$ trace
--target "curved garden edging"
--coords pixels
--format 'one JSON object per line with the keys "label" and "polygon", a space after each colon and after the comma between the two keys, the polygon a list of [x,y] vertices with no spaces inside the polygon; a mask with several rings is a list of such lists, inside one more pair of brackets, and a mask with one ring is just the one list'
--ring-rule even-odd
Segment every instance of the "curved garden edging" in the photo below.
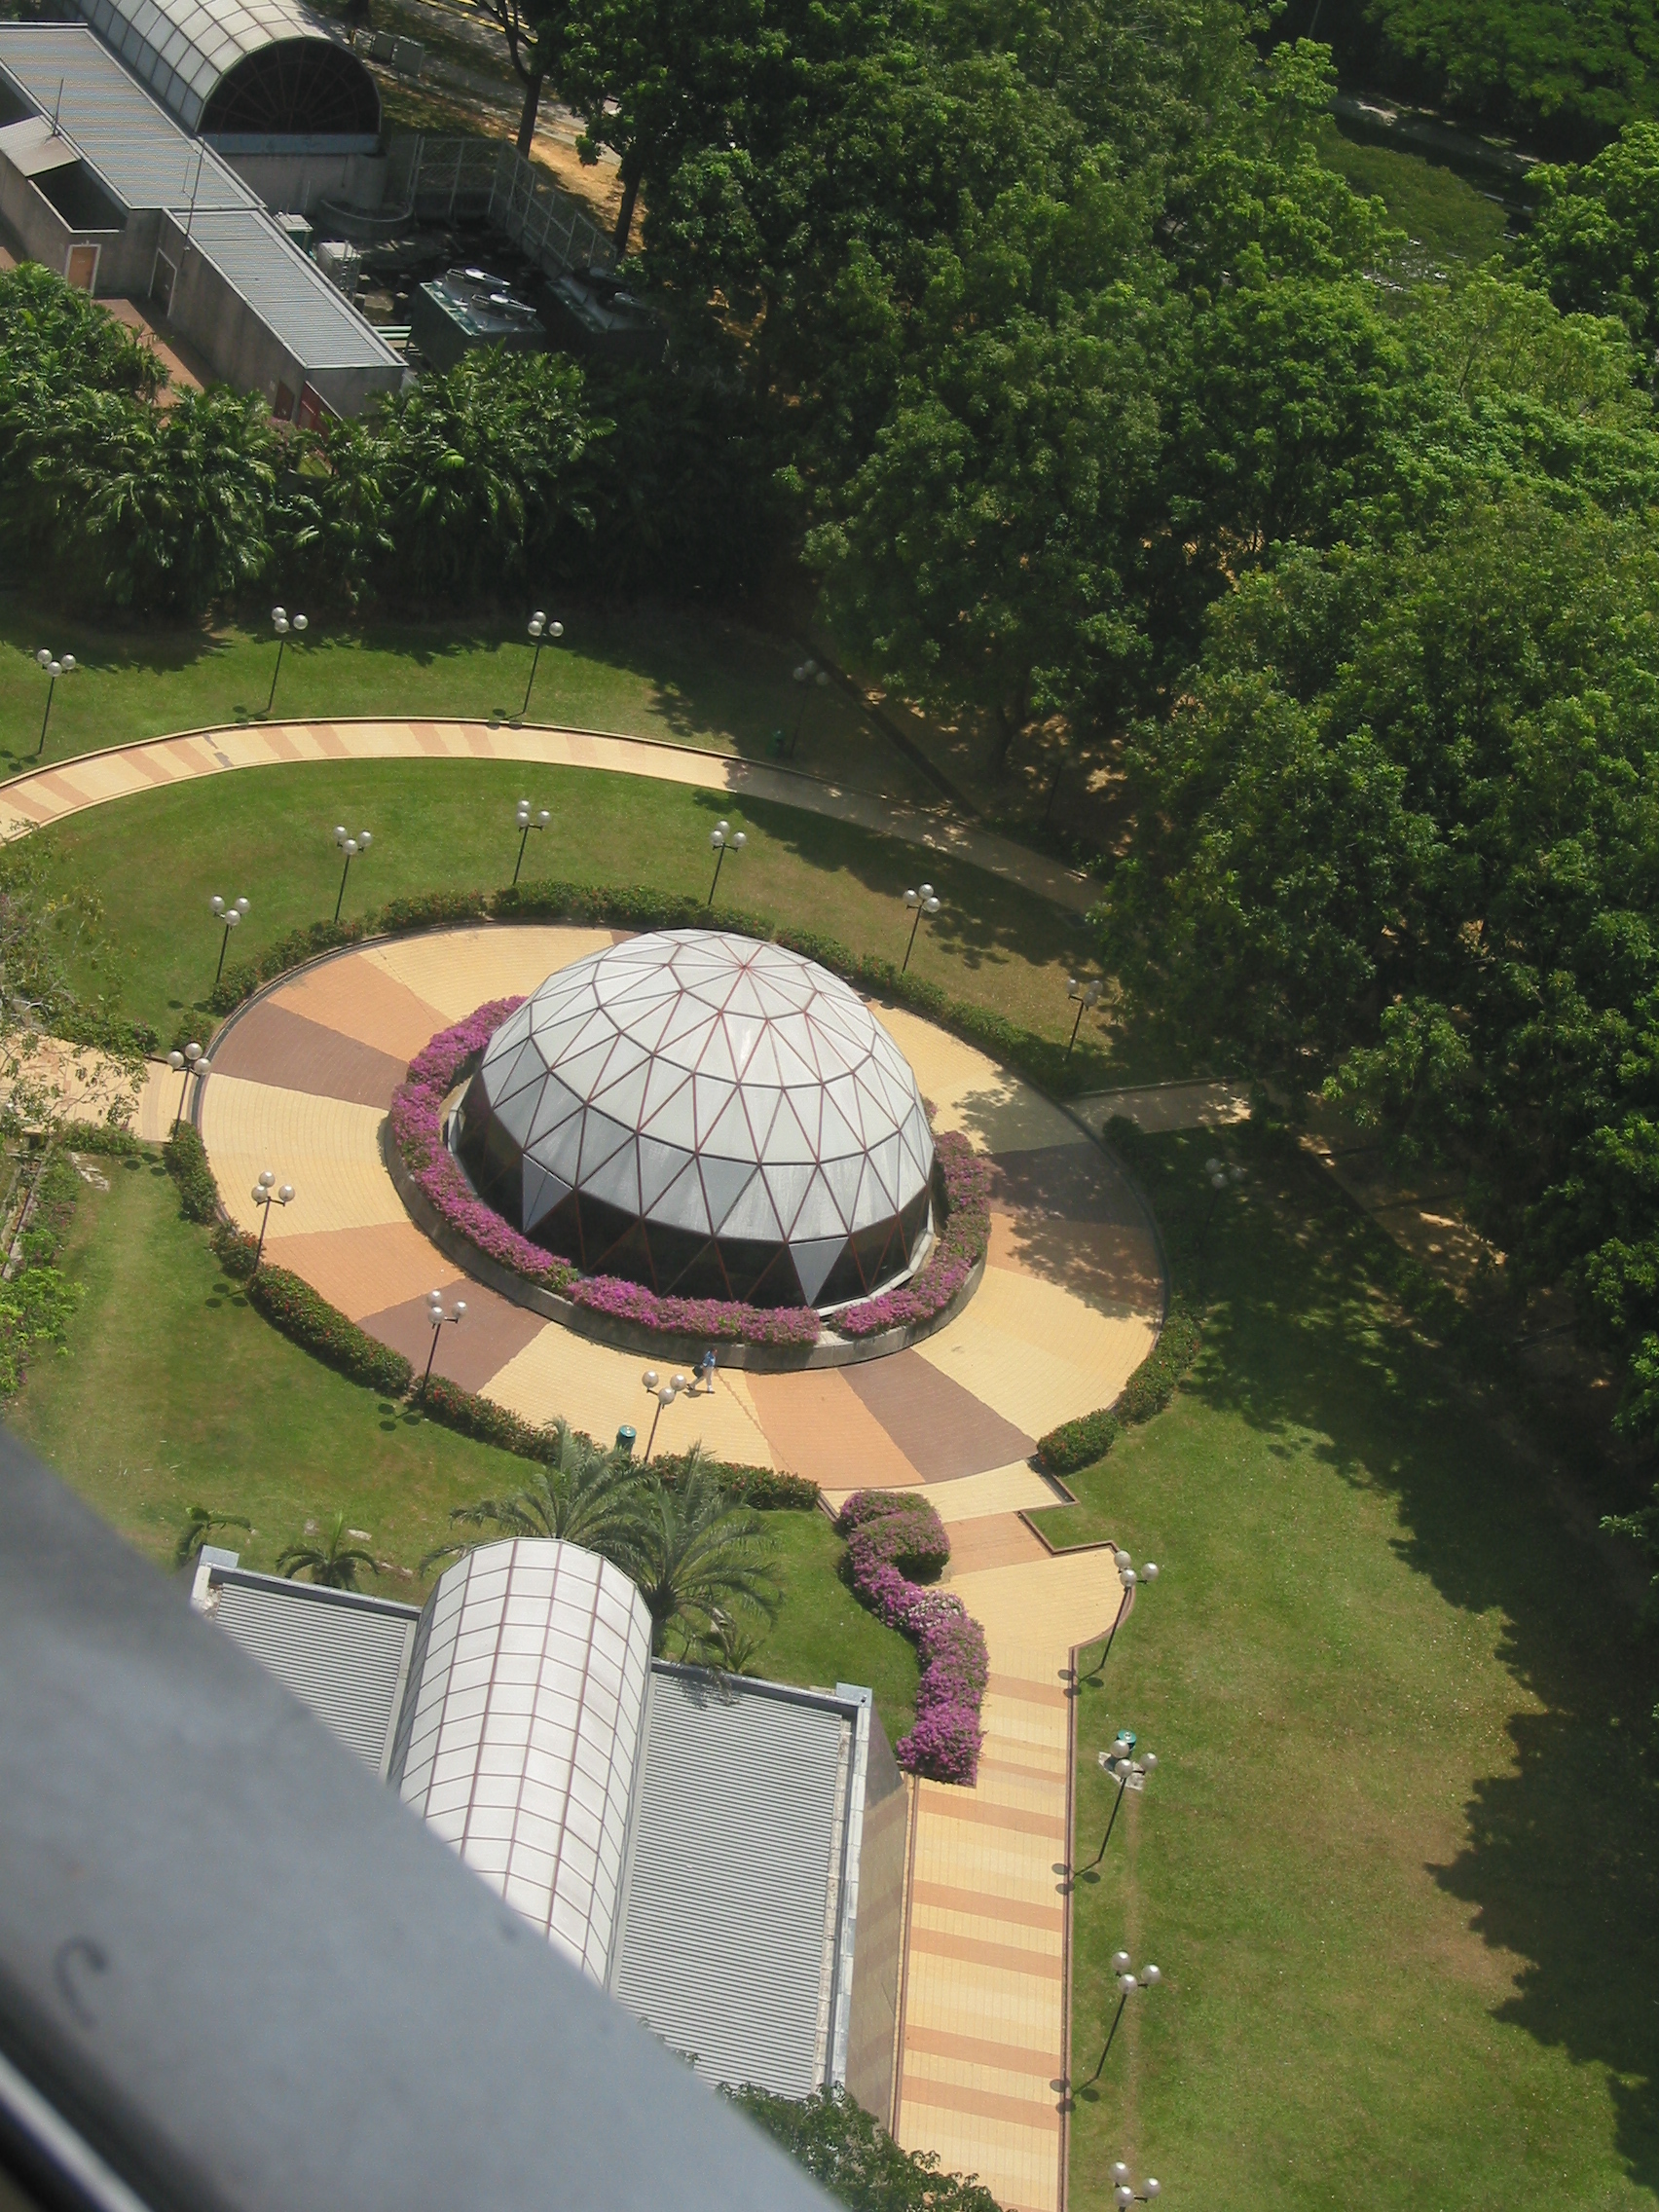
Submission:
{"label": "curved garden edging", "polygon": [[[381,1158],[410,1217],[426,1237],[457,1268],[514,1304],[560,1323],[576,1334],[608,1346],[666,1359],[694,1360],[708,1347],[709,1339],[654,1331],[620,1318],[605,1315],[535,1283],[482,1252],[445,1221],[405,1165],[391,1132],[388,1115],[380,1127]],[[861,1340],[839,1340],[801,1347],[720,1342],[718,1354],[719,1366],[772,1374],[842,1367],[887,1356],[921,1342],[948,1324],[969,1304],[983,1274],[985,1260],[982,1255],[962,1287],[940,1311],[928,1320]]]}

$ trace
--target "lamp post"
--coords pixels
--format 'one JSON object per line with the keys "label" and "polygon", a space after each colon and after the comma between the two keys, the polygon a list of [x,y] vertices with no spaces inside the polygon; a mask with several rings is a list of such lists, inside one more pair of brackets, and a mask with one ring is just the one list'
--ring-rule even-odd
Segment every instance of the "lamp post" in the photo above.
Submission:
{"label": "lamp post", "polygon": [[522,834],[512,882],[515,886],[518,882],[528,841],[528,836],[532,830],[543,831],[549,828],[551,818],[550,812],[544,808],[533,817],[528,799],[521,799],[517,804],[515,815],[515,826]]}
{"label": "lamp post", "polygon": [[168,1064],[174,1073],[182,1073],[180,1104],[174,1123],[183,1121],[190,1075],[196,1071],[203,1054],[203,1049],[199,1043],[191,1042],[182,1051],[174,1050],[168,1053]]}
{"label": "lamp post", "polygon": [[1099,1765],[1118,1779],[1118,1788],[1101,1845],[1094,1858],[1083,1871],[1088,1871],[1098,1865],[1103,1859],[1124,1791],[1136,1776],[1140,1779],[1137,1787],[1144,1788],[1145,1779],[1157,1768],[1157,1754],[1148,1752],[1139,1760],[1133,1757],[1134,1738],[1122,1733],[1110,1752],[1102,1751],[1097,1755]]}
{"label": "lamp post", "polygon": [[209,902],[210,911],[222,924],[223,931],[213,988],[216,990],[222,977],[228,946],[232,931],[239,926],[250,909],[250,901],[242,896],[230,903],[216,894]]}
{"label": "lamp post", "polygon": [[544,612],[536,611],[529,619],[528,634],[535,646],[532,669],[520,717],[521,721],[528,713],[539,663],[540,652],[545,643],[563,637],[563,624],[557,621],[550,622]]}
{"label": "lamp post", "polygon": [[1120,1604],[1099,1663],[1083,1679],[1095,1679],[1102,1674],[1119,1628],[1132,1600],[1134,1591],[1138,1583],[1151,1584],[1158,1579],[1161,1570],[1157,1562],[1147,1562],[1139,1572],[1134,1568],[1128,1552],[1119,1549],[1115,1554],[1122,1594]]}
{"label": "lamp post", "polygon": [[729,824],[722,820],[710,834],[710,847],[716,854],[716,865],[707,905],[712,907],[726,851],[740,852],[746,847],[747,837],[743,831],[731,832]]}
{"label": "lamp post", "polygon": [[37,747],[37,758],[44,753],[56,681],[61,677],[71,674],[77,666],[74,656],[68,653],[56,658],[48,648],[37,649],[35,656],[37,664],[49,677],[49,691],[44,713],[39,743]]}
{"label": "lamp post", "polygon": [[271,1216],[270,1209],[274,1204],[285,1207],[292,1202],[296,1195],[294,1187],[288,1183],[276,1188],[275,1170],[265,1169],[260,1175],[251,1195],[254,1202],[263,1210],[253,1271],[257,1274],[262,1259],[263,1247]]}
{"label": "lamp post", "polygon": [[809,658],[793,670],[793,680],[801,689],[801,698],[790,750],[791,757],[794,756],[801,737],[812,686],[822,689],[828,687],[830,681],[829,673],[813,659]]}
{"label": "lamp post", "polygon": [[1097,1007],[1103,993],[1103,984],[1095,979],[1084,984],[1075,976],[1068,979],[1068,999],[1077,1001],[1078,1009],[1067,1049],[1068,1058],[1076,1044],[1084,1012]]}
{"label": "lamp post", "polygon": [[1238,1164],[1230,1165],[1220,1158],[1212,1158],[1204,1162],[1204,1172],[1211,1191],[1211,1197],[1198,1242],[1197,1257],[1201,1260],[1209,1228],[1221,1197],[1230,1188],[1236,1188],[1245,1179],[1245,1170]]}
{"label": "lamp post", "polygon": [[[1120,1995],[1118,2007],[1107,2034],[1101,2056],[1094,2071],[1083,2086],[1090,2086],[1099,2079],[1129,1996],[1138,1989],[1147,1990],[1158,1987],[1161,1980],[1161,1969],[1151,1963],[1137,1975],[1133,1971],[1129,1954],[1122,1949],[1113,1955],[1112,1966],[1117,1978]],[[1120,2202],[1133,2201],[1132,2190],[1128,2198],[1119,2197]]]}
{"label": "lamp post", "polygon": [[344,825],[338,825],[334,833],[336,845],[344,854],[344,866],[333,918],[338,923],[351,860],[360,853],[366,853],[372,841],[371,833],[365,830],[359,831],[355,837],[350,836]]}
{"label": "lamp post", "polygon": [[917,889],[908,889],[903,893],[904,905],[913,911],[914,918],[902,968],[902,974],[907,971],[909,959],[913,950],[921,919],[935,917],[940,909],[941,903],[936,895],[932,884],[924,883]]}
{"label": "lamp post", "polygon": [[655,1399],[655,1407],[643,1464],[648,1465],[652,1455],[657,1427],[663,1410],[672,1403],[687,1387],[687,1380],[683,1374],[677,1373],[666,1382],[662,1382],[655,1370],[645,1370],[642,1379],[645,1389]]}
{"label": "lamp post", "polygon": [[432,1330],[431,1343],[418,1396],[424,1400],[432,1370],[437,1346],[443,1325],[460,1325],[467,1309],[465,1301],[458,1301],[453,1310],[445,1310],[441,1293],[435,1290],[428,1294],[426,1318]]}
{"label": "lamp post", "polygon": [[1124,2160],[1117,2160],[1110,2169],[1110,2177],[1114,2186],[1114,2201],[1122,2208],[1136,2202],[1153,2202],[1161,2196],[1161,2183],[1154,2177],[1146,2177],[1138,2194],[1133,2186],[1131,2170]]}
{"label": "lamp post", "polygon": [[303,635],[308,627],[308,617],[300,612],[290,617],[284,608],[276,607],[272,609],[272,624],[278,641],[278,648],[265,714],[268,718],[273,707],[285,646],[290,635]]}

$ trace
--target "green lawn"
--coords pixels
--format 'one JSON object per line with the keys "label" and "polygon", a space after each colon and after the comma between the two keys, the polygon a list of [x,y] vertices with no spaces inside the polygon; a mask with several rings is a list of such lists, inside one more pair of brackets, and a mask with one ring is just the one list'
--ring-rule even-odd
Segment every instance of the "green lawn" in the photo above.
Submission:
{"label": "green lawn", "polygon": [[1504,208],[1453,170],[1415,155],[1347,138],[1332,124],[1325,129],[1322,156],[1358,193],[1382,199],[1390,223],[1408,237],[1407,267],[1413,275],[1424,276],[1459,264],[1478,266],[1501,250],[1507,223]]}
{"label": "green lawn", "polygon": [[[937,796],[885,736],[835,686],[808,693],[792,680],[800,649],[712,613],[572,607],[554,599],[539,603],[565,622],[566,638],[543,652],[532,704],[533,719],[665,739],[752,757],[764,756],[775,728],[793,736],[806,705],[795,764],[897,796]],[[74,654],[79,666],[56,686],[48,735],[48,759],[172,732],[262,717],[276,669],[276,639],[262,630],[122,626],[67,618],[0,593],[0,777],[35,764],[48,682],[32,656],[38,646]],[[306,640],[285,651],[274,712],[278,718],[424,717],[508,718],[521,712],[533,657],[524,636],[526,613],[477,625],[349,624],[313,608]]]}
{"label": "green lawn", "polygon": [[[203,1232],[179,1219],[173,1185],[157,1162],[107,1163],[108,1195],[83,1190],[61,1264],[86,1289],[64,1352],[41,1355],[8,1417],[12,1426],[141,1552],[166,1564],[187,1505],[198,1502],[250,1519],[257,1533],[224,1537],[252,1566],[268,1571],[289,1538],[343,1509],[349,1525],[369,1530],[375,1555],[405,1570],[365,1585],[418,1603],[427,1589],[418,1563],[447,1532],[451,1506],[517,1487],[524,1462],[427,1422],[325,1368],[273,1330],[217,1269]],[[869,1686],[893,1740],[911,1725],[917,1670],[914,1647],[859,1606],[838,1575],[842,1545],[823,1513],[768,1513],[785,1601],[751,1671],[807,1683],[858,1682]]]}
{"label": "green lawn", "polygon": [[[1073,1483],[1084,1504],[1047,1517],[1054,1541],[1107,1532],[1163,1569],[1079,1706],[1078,1862],[1093,1858],[1110,1805],[1094,1753],[1125,1725],[1161,1760],[1143,1799],[1128,1795],[1103,1868],[1077,1889],[1073,2078],[1092,2072],[1116,1998],[1107,1961],[1118,1945],[1164,1970],[1163,1988],[1133,2000],[1097,2088],[1079,2091],[1071,2170],[1076,2212],[1107,2204],[1114,2157],[1157,2174],[1182,2205],[1503,2212],[1529,2201],[1600,2212],[1653,2203],[1659,2176],[1659,1868],[1652,1709],[1659,1686],[1653,1644],[1637,1642],[1601,1551],[1567,1533],[1550,1484],[1581,1471],[1506,1445],[1489,1407],[1400,1306],[1400,1257],[1309,1165],[1247,1131],[1228,1141],[1252,1166],[1245,1198],[1229,1200],[1208,1235],[1206,1347],[1176,1404]],[[1147,1144],[1142,1172],[1184,1274],[1213,1133]]]}
{"label": "green lawn", "polygon": [[[914,971],[1056,1040],[1069,1034],[1066,977],[1088,957],[1088,936],[1080,920],[989,873],[816,815],[758,803],[742,809],[716,795],[632,777],[478,762],[354,762],[244,771],[111,803],[74,818],[54,832],[66,870],[100,889],[120,952],[110,977],[82,976],[89,989],[116,982],[127,1014],[149,1020],[169,1040],[182,1013],[203,1000],[212,982],[219,937],[206,905],[214,892],[253,902],[234,949],[242,958],[298,924],[331,914],[341,872],[331,831],[339,820],[373,830],[373,848],[350,871],[350,909],[359,911],[400,893],[498,886],[509,879],[518,845],[512,807],[521,794],[554,812],[554,828],[532,838],[525,873],[706,894],[711,876],[708,831],[722,811],[752,841],[722,868],[720,901],[831,934],[858,951],[902,953],[907,929],[901,894],[926,868],[945,904],[917,940]],[[1090,1020],[1078,1043],[1079,1062],[1096,1084],[1149,1080],[1183,1069],[1168,1046],[1106,1031]]]}

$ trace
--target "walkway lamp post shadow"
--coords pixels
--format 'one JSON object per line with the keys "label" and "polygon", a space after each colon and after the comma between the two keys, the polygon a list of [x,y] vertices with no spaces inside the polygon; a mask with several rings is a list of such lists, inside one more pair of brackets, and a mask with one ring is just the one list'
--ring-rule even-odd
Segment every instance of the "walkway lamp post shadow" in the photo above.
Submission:
{"label": "walkway lamp post shadow", "polygon": [[453,1309],[445,1310],[441,1292],[435,1290],[428,1294],[426,1317],[432,1331],[431,1343],[418,1394],[418,1400],[424,1401],[431,1374],[441,1331],[445,1325],[460,1325],[467,1309],[465,1301],[458,1301]]}
{"label": "walkway lamp post shadow", "polygon": [[[1101,2056],[1093,2072],[1081,2086],[1089,2088],[1099,2079],[1129,1997],[1134,1991],[1156,1988],[1161,1981],[1161,1970],[1151,1963],[1136,1976],[1129,1954],[1124,1950],[1114,1954],[1112,1963],[1120,1993],[1118,2007],[1108,2030]],[[1118,2196],[1121,2203],[1133,2201],[1132,2190],[1128,2197]]]}
{"label": "walkway lamp post shadow", "polygon": [[168,1065],[173,1072],[182,1074],[180,1101],[174,1124],[183,1121],[190,1077],[197,1069],[203,1055],[203,1049],[199,1043],[191,1042],[182,1051],[174,1050],[168,1053]]}
{"label": "walkway lamp post shadow", "polygon": [[283,608],[277,606],[272,609],[272,624],[279,644],[265,713],[268,718],[272,711],[286,644],[291,635],[303,635],[309,626],[307,615],[296,612],[291,618]]}
{"label": "walkway lamp post shadow", "polygon": [[533,830],[545,831],[550,825],[550,810],[543,809],[533,816],[528,798],[517,802],[514,825],[520,832],[520,844],[512,883],[516,886],[520,876],[529,835]]}
{"label": "walkway lamp post shadow", "polygon": [[917,889],[908,889],[903,893],[904,905],[913,911],[912,927],[902,966],[902,974],[906,972],[914,946],[921,920],[925,918],[933,919],[940,912],[941,904],[931,884],[924,883]]}
{"label": "walkway lamp post shadow", "polygon": [[653,1452],[656,1433],[662,1411],[687,1388],[687,1380],[683,1374],[677,1373],[666,1382],[662,1381],[655,1370],[645,1370],[642,1379],[645,1388],[656,1401],[643,1464],[648,1465]]}
{"label": "walkway lamp post shadow", "polygon": [[1121,1549],[1114,1554],[1123,1595],[1100,1659],[1095,1668],[1079,1680],[1089,1680],[1098,1678],[1107,1663],[1115,1637],[1130,1604],[1137,1584],[1151,1584],[1158,1579],[1161,1569],[1157,1562],[1148,1562],[1139,1572],[1132,1566],[1129,1553]]}
{"label": "walkway lamp post shadow", "polygon": [[740,852],[746,848],[747,836],[743,831],[731,832],[729,824],[722,819],[710,834],[710,847],[716,854],[716,865],[707,905],[712,907],[726,851]]}
{"label": "walkway lamp post shadow", "polygon": [[1089,1871],[1103,1860],[1125,1789],[1132,1785],[1144,1788],[1145,1780],[1158,1766],[1157,1754],[1148,1752],[1139,1760],[1133,1757],[1134,1739],[1121,1734],[1111,1751],[1102,1751],[1097,1755],[1099,1765],[1117,1778],[1118,1788],[1101,1844],[1094,1858],[1082,1871]]}
{"label": "walkway lamp post shadow", "polygon": [[546,642],[559,640],[563,635],[563,624],[557,621],[550,622],[544,612],[536,611],[529,618],[528,634],[535,646],[532,669],[519,718],[521,721],[528,714],[539,662],[540,653]]}
{"label": "walkway lamp post shadow", "polygon": [[37,752],[37,758],[44,753],[56,681],[73,673],[77,665],[74,655],[67,654],[55,658],[48,648],[37,649],[35,656],[37,664],[49,677],[49,687]]}
{"label": "walkway lamp post shadow", "polygon": [[351,860],[360,853],[366,853],[372,842],[372,834],[364,829],[354,837],[350,836],[344,825],[338,825],[334,830],[335,843],[344,855],[344,866],[333,919],[339,921]]}
{"label": "walkway lamp post shadow", "polygon": [[1229,1189],[1238,1187],[1245,1180],[1245,1169],[1237,1164],[1230,1165],[1223,1160],[1213,1157],[1204,1162],[1204,1172],[1210,1188],[1211,1196],[1197,1244],[1196,1259],[1201,1264],[1208,1233],[1221,1198]]}
{"label": "walkway lamp post shadow", "polygon": [[278,1205],[284,1208],[292,1202],[296,1195],[294,1186],[286,1183],[276,1188],[275,1170],[267,1169],[262,1171],[252,1192],[253,1201],[263,1210],[253,1271],[256,1274],[262,1262],[263,1249],[273,1205]]}
{"label": "walkway lamp post shadow", "polygon": [[801,697],[794,729],[790,748],[790,756],[793,759],[797,751],[803,729],[812,687],[827,688],[830,682],[830,674],[811,657],[793,670],[793,680],[801,689]]}
{"label": "walkway lamp post shadow", "polygon": [[1096,979],[1083,984],[1077,977],[1068,977],[1068,998],[1076,1001],[1078,1009],[1067,1049],[1068,1058],[1076,1044],[1084,1013],[1097,1006],[1103,994],[1103,984]]}
{"label": "walkway lamp post shadow", "polygon": [[216,991],[222,977],[231,934],[251,909],[248,898],[240,897],[230,903],[216,894],[209,902],[210,911],[222,924],[223,931],[213,987]]}

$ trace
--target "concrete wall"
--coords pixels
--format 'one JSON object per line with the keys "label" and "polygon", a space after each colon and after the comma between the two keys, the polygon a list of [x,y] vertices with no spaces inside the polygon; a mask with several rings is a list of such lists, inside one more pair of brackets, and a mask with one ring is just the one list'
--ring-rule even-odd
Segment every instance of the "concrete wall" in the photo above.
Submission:
{"label": "concrete wall", "polygon": [[272,211],[312,215],[322,199],[367,209],[381,207],[386,192],[387,159],[379,154],[336,154],[310,152],[289,154],[222,152],[221,157]]}
{"label": "concrete wall", "polygon": [[94,289],[100,297],[147,294],[159,229],[159,217],[148,212],[129,213],[121,227],[80,229],[70,225],[32,181],[0,157],[0,218],[26,255],[60,276],[67,275],[70,249],[78,243],[94,244],[101,248]]}
{"label": "concrete wall", "polygon": [[850,2094],[885,2125],[891,2125],[902,1959],[903,1917],[908,1833],[909,1799],[878,1717],[872,1708],[858,1876],[858,1906],[845,2083]]}

